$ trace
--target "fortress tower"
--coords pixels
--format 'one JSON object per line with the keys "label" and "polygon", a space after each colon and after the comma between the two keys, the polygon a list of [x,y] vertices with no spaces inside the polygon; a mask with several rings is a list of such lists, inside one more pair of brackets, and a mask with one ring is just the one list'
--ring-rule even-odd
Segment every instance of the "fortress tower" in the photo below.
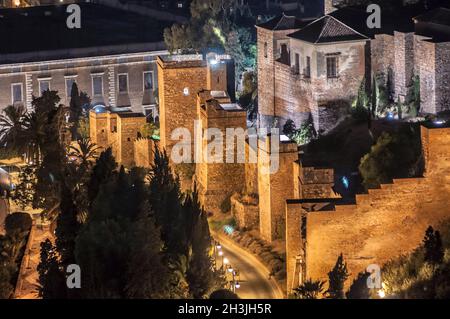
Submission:
{"label": "fortress tower", "polygon": [[[268,242],[272,242],[273,240],[283,238],[285,231],[285,208],[286,200],[290,198],[298,198],[298,193],[295,192],[294,182],[294,167],[295,163],[298,159],[298,147],[296,143],[281,141],[279,145],[279,155],[271,146],[271,137],[266,137],[265,142],[260,142],[258,146],[258,185],[259,201],[260,231],[261,237]],[[269,168],[273,160],[275,160],[278,155],[278,168],[271,172]]]}
{"label": "fortress tower", "polygon": [[103,107],[97,107],[90,111],[89,117],[90,127],[90,140],[102,149],[101,150],[111,147],[114,156],[117,162],[127,167],[135,166],[135,148],[134,144],[135,140],[139,138],[141,129],[146,124],[146,119],[143,113],[123,112],[112,112]]}
{"label": "fortress tower", "polygon": [[171,135],[174,130],[178,128],[187,128],[191,134],[192,140],[194,136],[194,121],[198,119],[197,108],[197,93],[203,90],[220,91],[226,91],[227,85],[227,77],[226,64],[218,57],[212,57],[205,61],[201,55],[176,55],[172,56],[157,57],[158,66],[159,98],[161,142],[161,147],[166,149],[169,156],[172,148],[178,141],[172,140]]}
{"label": "fortress tower", "polygon": [[[201,203],[210,211],[216,212],[220,211],[221,204],[231,196],[234,192],[241,192],[244,186],[245,176],[245,164],[243,161],[239,162],[239,158],[245,159],[245,149],[246,111],[236,104],[230,103],[229,99],[225,96],[217,96],[218,91],[203,91],[198,94],[198,101],[197,108],[201,125],[201,132],[204,132],[201,142],[200,157],[201,155],[202,161],[196,165],[196,175],[200,198]],[[210,141],[216,141],[217,136],[209,138],[205,136],[206,130],[211,128],[222,135],[222,153],[209,152],[211,146]],[[208,160],[207,154],[212,154]]]}

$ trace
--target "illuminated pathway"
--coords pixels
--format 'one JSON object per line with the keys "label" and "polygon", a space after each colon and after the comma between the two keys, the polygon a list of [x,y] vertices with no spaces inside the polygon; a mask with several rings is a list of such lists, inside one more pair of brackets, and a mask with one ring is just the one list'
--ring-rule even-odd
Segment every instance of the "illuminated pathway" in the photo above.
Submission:
{"label": "illuminated pathway", "polygon": [[[282,294],[268,277],[268,272],[256,258],[246,251],[239,247],[234,243],[230,243],[229,239],[225,240],[216,236],[216,237],[221,243],[223,254],[228,260],[233,269],[239,270],[239,278],[238,276],[240,288],[235,291],[241,299],[275,299],[282,298]],[[218,266],[221,267],[221,259],[219,256],[218,261]],[[231,279],[231,277],[228,273],[227,280]]]}

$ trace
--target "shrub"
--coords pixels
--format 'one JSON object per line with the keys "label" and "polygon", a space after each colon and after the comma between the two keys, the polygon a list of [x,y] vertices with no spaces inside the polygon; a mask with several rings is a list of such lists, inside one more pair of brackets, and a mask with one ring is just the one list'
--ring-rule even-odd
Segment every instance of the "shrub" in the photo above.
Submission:
{"label": "shrub", "polygon": [[359,170],[363,179],[363,183],[366,188],[377,188],[380,184],[389,182],[394,178],[402,178],[420,176],[423,172],[423,160],[421,148],[420,133],[414,126],[408,126],[398,132],[391,134],[384,132],[378,139],[375,145],[372,146],[371,151],[362,158],[359,166]]}
{"label": "shrub", "polygon": [[227,195],[225,199],[224,199],[220,205],[220,209],[223,214],[228,213],[231,209],[231,194],[229,195]]}
{"label": "shrub", "polygon": [[32,224],[32,220],[31,216],[27,213],[14,213],[12,214],[7,216],[5,220],[5,229],[7,234],[22,233],[27,233],[31,228]]}

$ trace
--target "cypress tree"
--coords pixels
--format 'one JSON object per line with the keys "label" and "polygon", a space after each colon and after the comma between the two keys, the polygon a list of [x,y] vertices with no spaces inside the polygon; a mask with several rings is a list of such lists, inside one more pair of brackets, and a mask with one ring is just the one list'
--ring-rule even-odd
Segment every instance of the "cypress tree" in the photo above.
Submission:
{"label": "cypress tree", "polygon": [[329,298],[336,299],[344,299],[344,284],[348,277],[347,265],[344,262],[342,252],[338,258],[336,263],[333,269],[328,273],[329,281],[329,287],[327,291]]}

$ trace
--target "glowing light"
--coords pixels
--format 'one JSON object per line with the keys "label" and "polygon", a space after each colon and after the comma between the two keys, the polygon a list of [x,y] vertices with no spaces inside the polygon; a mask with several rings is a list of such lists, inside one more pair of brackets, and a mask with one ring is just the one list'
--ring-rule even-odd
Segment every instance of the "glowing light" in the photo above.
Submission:
{"label": "glowing light", "polygon": [[225,264],[225,265],[229,263],[229,261],[226,257],[225,259],[224,257],[223,264]]}
{"label": "glowing light", "polygon": [[445,121],[441,120],[435,120],[433,123],[437,125],[441,125],[445,124]]}
{"label": "glowing light", "polygon": [[378,291],[378,295],[380,298],[384,298],[386,295],[384,290],[380,290]]}
{"label": "glowing light", "polygon": [[349,187],[349,181],[347,177],[345,176],[344,175],[341,179],[342,182],[345,188],[348,189]]}
{"label": "glowing light", "polygon": [[223,252],[221,251],[219,251],[218,255],[221,256],[223,256]]}
{"label": "glowing light", "polygon": [[237,289],[241,288],[240,287],[240,283],[238,282],[236,282],[235,287]]}
{"label": "glowing light", "polygon": [[395,118],[394,117],[393,113],[389,112],[391,113],[388,113],[387,118],[391,119]]}
{"label": "glowing light", "polygon": [[230,267],[228,270],[228,272],[232,273],[233,272],[233,268]]}
{"label": "glowing light", "polygon": [[223,35],[221,29],[217,27],[213,27],[213,32],[219,39],[222,44],[225,44],[226,43],[226,39]]}
{"label": "glowing light", "polygon": [[210,65],[214,65],[218,64],[218,61],[215,59],[210,59],[209,62]]}
{"label": "glowing light", "polygon": [[229,236],[230,235],[234,232],[234,228],[232,226],[228,225],[227,225],[223,227],[225,234],[226,232]]}
{"label": "glowing light", "polygon": [[217,244],[216,248],[217,246],[217,250],[218,248],[219,250],[223,247],[219,244]]}

